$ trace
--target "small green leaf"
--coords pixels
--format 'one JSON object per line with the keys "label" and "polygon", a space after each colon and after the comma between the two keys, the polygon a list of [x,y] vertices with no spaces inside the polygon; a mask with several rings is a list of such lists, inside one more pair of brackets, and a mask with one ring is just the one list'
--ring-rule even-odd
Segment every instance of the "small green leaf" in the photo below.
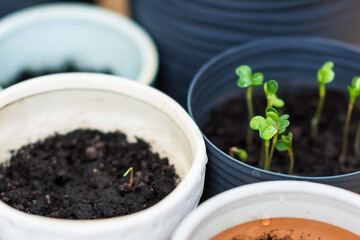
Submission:
{"label": "small green leaf", "polygon": [[275,121],[276,123],[278,120],[278,115],[276,113],[272,112],[268,112],[267,114],[266,112],[267,117],[268,117]]}
{"label": "small green leaf", "polygon": [[238,155],[241,160],[245,162],[247,160],[248,156],[247,152],[245,150],[235,147],[233,147],[230,149],[231,153],[230,155],[234,157],[234,154]]}
{"label": "small green leaf", "polygon": [[276,81],[275,80],[271,80],[267,82],[264,85],[264,91],[267,96],[269,96],[273,95],[277,92],[278,88],[278,85]]}
{"label": "small green leaf", "polygon": [[272,107],[267,107],[265,111],[266,116],[271,118],[272,119],[276,122],[277,122],[279,118],[278,116],[278,112]]}
{"label": "small green leaf", "polygon": [[288,150],[291,149],[292,141],[292,134],[290,131],[287,136],[282,136],[282,139],[278,140],[278,143],[277,141],[276,146],[277,150],[282,151]]}
{"label": "small green leaf", "polygon": [[239,78],[237,84],[239,87],[244,88],[245,88],[252,85],[251,77],[252,73],[252,71],[250,67],[246,65],[243,65],[236,68],[236,74],[237,74]]}
{"label": "small green leaf", "polygon": [[240,158],[240,159],[244,161],[245,162],[247,160],[248,156],[245,150],[238,148],[238,150],[237,148],[235,152]]}
{"label": "small green leaf", "polygon": [[289,126],[290,124],[291,123],[287,120],[284,120],[280,122],[280,126],[282,127],[286,127],[285,128]]}
{"label": "small green leaf", "polygon": [[284,105],[285,104],[283,100],[279,98],[275,95],[273,95],[271,101],[273,106],[277,107],[278,108],[282,108]]}
{"label": "small green leaf", "polygon": [[242,65],[238,67],[237,67],[235,71],[236,71],[236,74],[240,77],[246,77],[251,78],[252,72],[251,68],[247,65]]}
{"label": "small green leaf", "polygon": [[246,151],[241,149],[240,148],[237,152],[237,153],[242,160],[245,161],[247,160],[248,156]]}
{"label": "small green leaf", "polygon": [[288,120],[284,120],[280,122],[279,123],[279,134],[283,133],[284,131],[285,133],[286,127],[287,127],[291,124],[290,123]]}
{"label": "small green leaf", "polygon": [[264,80],[263,74],[259,73],[255,73],[252,77],[252,81],[253,85],[261,85],[263,82],[263,78]]}
{"label": "small green leaf", "polygon": [[252,85],[252,83],[250,79],[251,78],[247,78],[246,77],[242,78],[239,78],[237,84],[240,88],[246,88]]}
{"label": "small green leaf", "polygon": [[287,114],[283,114],[285,115],[282,115],[279,119],[280,122],[288,119],[289,117],[289,115]]}
{"label": "small green leaf", "polygon": [[267,107],[265,110],[266,115],[268,112],[272,112],[276,114],[277,116],[278,114],[278,113],[276,109],[272,107]]}
{"label": "small green leaf", "polygon": [[286,131],[286,127],[279,127],[278,131],[279,133],[280,134]]}
{"label": "small green leaf", "polygon": [[278,151],[283,151],[287,150],[287,146],[286,145],[282,139],[281,139],[277,141],[276,146],[275,146]]}
{"label": "small green leaf", "polygon": [[259,73],[254,73],[256,74],[252,75],[252,71],[250,67],[247,65],[242,65],[238,67],[237,67],[235,71],[239,78],[238,79],[237,85],[242,88],[245,88],[251,86],[261,85],[263,82],[263,74]]}
{"label": "small green leaf", "polygon": [[276,121],[270,117],[267,117],[266,120],[267,125],[271,125],[275,126],[277,122],[278,121]]}
{"label": "small green leaf", "polygon": [[291,146],[292,142],[292,134],[290,131],[287,136],[282,136],[282,140],[286,143],[287,143],[288,146]]}
{"label": "small green leaf", "polygon": [[334,65],[334,63],[330,61],[326,61],[323,66],[318,70],[318,75],[317,73],[318,81],[319,83],[324,84],[332,82],[335,76],[335,74],[333,70],[332,69]]}
{"label": "small green leaf", "polygon": [[357,76],[353,78],[352,83],[352,88],[357,89],[359,89],[360,91],[360,77],[358,76]]}
{"label": "small green leaf", "polygon": [[250,122],[250,127],[255,130],[260,130],[264,129],[267,125],[265,118],[261,116],[256,116],[252,118]]}
{"label": "small green leaf", "polygon": [[260,137],[265,140],[269,140],[270,139],[276,134],[278,130],[272,125],[270,125],[266,126],[261,132],[260,130]]}
{"label": "small green leaf", "polygon": [[349,94],[350,98],[354,100],[360,95],[360,77],[354,77],[352,81],[351,86],[347,86],[347,87]]}

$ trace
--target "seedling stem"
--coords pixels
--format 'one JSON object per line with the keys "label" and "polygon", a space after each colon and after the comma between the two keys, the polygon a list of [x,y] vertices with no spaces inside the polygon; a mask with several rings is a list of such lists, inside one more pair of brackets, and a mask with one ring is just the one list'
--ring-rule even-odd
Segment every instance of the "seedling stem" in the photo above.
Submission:
{"label": "seedling stem", "polygon": [[265,147],[265,155],[264,170],[270,170],[269,152],[270,142],[270,140],[266,140],[264,141],[265,145],[264,143]]}
{"label": "seedling stem", "polygon": [[[254,115],[254,113],[252,101],[252,96],[253,86],[262,85],[263,81],[263,74],[259,73],[252,74],[252,71],[250,67],[246,65],[242,65],[238,67],[237,67],[235,71],[238,76],[238,78],[237,85],[241,88],[247,88],[246,98],[248,111],[248,115],[249,121],[251,120]],[[247,131],[246,144],[246,149],[249,151],[251,148],[252,143],[253,139],[253,132],[250,127],[249,127]]]}
{"label": "seedling stem", "polygon": [[[354,77],[352,81],[351,85],[347,86],[348,91],[349,95],[349,101],[348,110],[345,122],[343,136],[343,141],[341,154],[339,160],[342,165],[346,160],[348,145],[348,135],[350,122],[354,104],[356,99],[360,94],[360,77]],[[357,135],[356,138],[354,139],[357,139]],[[356,155],[356,150],[355,152]],[[355,148],[356,149],[356,145]]]}
{"label": "seedling stem", "polygon": [[130,167],[123,175],[123,177],[126,177],[129,173],[130,171],[130,175],[129,186],[132,187],[133,181],[133,167]]}
{"label": "seedling stem", "polygon": [[[254,115],[254,111],[252,103],[252,91],[253,87],[251,86],[250,85],[247,89],[246,97],[247,101],[248,115],[248,121],[250,122],[252,118]],[[250,147],[252,144],[254,132],[250,127],[248,127],[246,141],[246,147],[249,152]]]}
{"label": "seedling stem", "polygon": [[326,62],[325,62],[323,66],[319,69],[317,75],[319,86],[319,101],[316,112],[314,116],[311,121],[311,136],[314,140],[318,135],[318,127],[321,116],[323,109],[324,104],[326,95],[326,91],[325,84],[328,83],[332,82],[335,76],[335,75],[332,69],[334,65],[334,63],[330,61]]}
{"label": "seedling stem", "polygon": [[290,131],[287,136],[282,135],[282,137],[276,144],[276,149],[279,151],[283,151],[287,150],[289,154],[290,159],[289,174],[289,175],[293,174],[294,163],[294,159],[292,147],[292,134]]}

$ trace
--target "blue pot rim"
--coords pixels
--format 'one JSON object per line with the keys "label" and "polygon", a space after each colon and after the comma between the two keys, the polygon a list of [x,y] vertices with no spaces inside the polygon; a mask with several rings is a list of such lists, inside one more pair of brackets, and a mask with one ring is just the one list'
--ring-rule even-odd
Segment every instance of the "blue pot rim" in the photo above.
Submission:
{"label": "blue pot rim", "polygon": [[[327,38],[311,36],[282,36],[280,37],[269,37],[258,40],[255,40],[231,47],[221,52],[208,60],[197,72],[194,76],[189,88],[187,96],[187,110],[192,119],[196,122],[193,115],[191,104],[191,100],[193,93],[195,87],[202,75],[213,65],[235,52],[237,52],[258,46],[262,46],[266,45],[271,46],[272,43],[280,44],[278,43],[299,43],[305,45],[308,43],[314,43],[335,48],[342,49],[360,54],[360,47],[356,46],[356,45],[337,40]],[[221,150],[207,138],[201,129],[200,130],[207,145],[209,145],[226,159],[247,169],[253,171],[257,171],[263,174],[275,176],[281,178],[286,178],[294,180],[305,180],[310,181],[315,180],[335,180],[341,178],[347,178],[360,174],[360,171],[351,172],[351,173],[328,176],[311,177],[309,176],[298,176],[268,171],[250,165],[242,162],[228,155]]]}

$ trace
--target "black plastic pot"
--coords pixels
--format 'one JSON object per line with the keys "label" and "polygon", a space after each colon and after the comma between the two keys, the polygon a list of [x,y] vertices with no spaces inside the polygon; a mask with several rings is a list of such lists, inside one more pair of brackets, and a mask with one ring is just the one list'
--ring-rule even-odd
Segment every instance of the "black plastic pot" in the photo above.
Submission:
{"label": "black plastic pot", "polygon": [[95,0],[1,0],[0,3],[0,18],[17,10],[36,5],[46,3],[65,2],[77,2],[94,3]]}
{"label": "black plastic pot", "polygon": [[[282,89],[290,88],[297,89],[307,86],[318,86],[315,78],[318,67],[328,60],[334,61],[335,65],[336,78],[331,87],[345,89],[353,77],[360,74],[360,48],[347,44],[338,41],[312,37],[275,37],[255,41],[232,48],[214,57],[203,66],[195,76],[188,93],[188,109],[190,114],[201,129],[209,118],[209,112],[218,104],[234,96],[245,93],[244,89],[240,89],[236,85],[237,78],[234,71],[237,66],[244,64],[250,65],[254,72],[262,72],[267,80],[272,79],[277,80]],[[318,182],[336,186],[360,193],[360,172],[341,175],[322,177],[305,177],[281,174],[263,170],[246,164],[231,157],[219,149],[204,135],[209,160],[207,166],[205,192],[205,199],[231,188],[250,183],[271,180],[301,180]]]}
{"label": "black plastic pot", "polygon": [[185,105],[187,89],[196,71],[211,57],[229,47],[248,41],[271,36],[313,35],[333,38],[355,43],[360,43],[360,31],[356,31],[360,17],[360,0],[276,0],[272,1],[264,0],[191,0],[184,1],[174,0],[154,0],[150,1],[136,0],[131,0],[130,3],[133,17],[148,30],[155,40],[159,49],[160,57],[159,88]]}

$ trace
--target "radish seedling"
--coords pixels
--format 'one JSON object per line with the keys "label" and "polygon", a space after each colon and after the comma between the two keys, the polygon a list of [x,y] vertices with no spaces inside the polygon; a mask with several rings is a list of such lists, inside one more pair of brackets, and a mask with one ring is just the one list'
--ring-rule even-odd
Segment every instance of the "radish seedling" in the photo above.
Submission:
{"label": "radish seedling", "polygon": [[353,108],[356,99],[360,94],[360,77],[354,77],[351,84],[347,86],[348,91],[349,95],[349,102],[348,109],[345,122],[343,134],[343,138],[342,149],[341,154],[339,159],[340,163],[344,163],[346,159],[348,144],[348,134],[350,121]]}
{"label": "radish seedling", "polygon": [[132,187],[133,181],[133,167],[130,167],[123,175],[123,177],[126,177],[129,173],[130,171],[130,174],[129,187]]}
{"label": "radish seedling", "polygon": [[[276,96],[276,93],[278,89],[278,83],[274,80],[270,80],[264,84],[264,91],[267,101],[267,107],[275,107],[280,108],[284,106],[284,101]],[[264,142],[263,140],[261,147],[261,151],[259,163],[259,167],[263,167],[264,165],[264,151],[265,147]]]}
{"label": "radish seedling", "polygon": [[[254,114],[254,111],[252,101],[252,92],[253,86],[262,85],[263,81],[263,74],[259,73],[252,74],[252,71],[250,67],[246,65],[242,65],[236,68],[236,74],[237,74],[239,78],[238,77],[237,85],[241,88],[247,88],[246,98],[247,102],[248,114],[249,121],[253,118]],[[253,139],[253,131],[249,128],[247,133],[246,144],[246,148],[249,152]]]}
{"label": "radish seedling", "polygon": [[238,147],[231,147],[229,150],[229,154],[230,156],[235,158],[236,155],[239,156],[239,157],[243,162],[247,162],[246,161],[248,157],[247,152],[245,150],[237,148]]}
{"label": "radish seedling", "polygon": [[290,131],[287,136],[282,135],[282,139],[278,140],[276,144],[276,149],[279,151],[283,151],[287,150],[289,154],[290,159],[289,174],[290,176],[293,172],[294,164],[294,159],[292,147],[292,134]]}
{"label": "radish seedling", "polygon": [[267,100],[267,107],[275,107],[280,108],[284,106],[284,101],[276,96],[276,93],[278,89],[278,83],[274,80],[270,80],[264,84],[264,90]]}
{"label": "radish seedling", "polygon": [[[290,124],[288,120],[289,115],[285,114],[279,117],[278,112],[272,107],[267,107],[265,111],[266,119],[261,116],[256,116],[251,119],[250,123],[250,127],[255,130],[258,130],[260,137],[264,140],[265,144],[265,159],[264,170],[270,170],[271,162],[275,147],[279,134],[283,133],[286,129],[286,127]],[[270,151],[270,139],[272,139],[272,145]]]}
{"label": "radish seedling", "polygon": [[318,70],[317,77],[319,85],[319,101],[316,112],[314,116],[311,121],[311,136],[314,140],[317,137],[318,133],[318,127],[323,108],[326,94],[326,91],[325,84],[332,82],[335,76],[335,74],[332,69],[334,65],[334,63],[330,61],[326,62],[325,62],[323,66]]}

